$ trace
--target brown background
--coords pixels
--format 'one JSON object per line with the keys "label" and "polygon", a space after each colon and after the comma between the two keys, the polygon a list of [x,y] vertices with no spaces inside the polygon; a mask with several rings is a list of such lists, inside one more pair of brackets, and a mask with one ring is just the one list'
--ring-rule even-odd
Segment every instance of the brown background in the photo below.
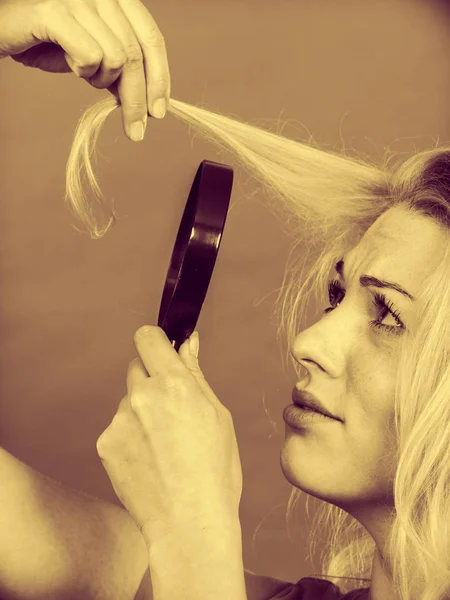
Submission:
{"label": "brown background", "polygon": [[[187,126],[170,115],[161,122],[150,119],[145,141],[135,145],[124,136],[118,110],[107,122],[99,143],[98,175],[106,198],[114,197],[119,221],[103,240],[95,242],[73,230],[71,216],[63,203],[65,166],[76,122],[85,107],[105,95],[74,76],[46,74],[6,59],[1,62],[0,295],[1,445],[29,465],[67,484],[110,501],[117,501],[94,447],[97,438],[110,421],[124,392],[127,363],[136,355],[132,335],[141,324],[156,324],[161,294],[175,235],[193,177],[201,159],[227,161],[198,135],[192,143]],[[409,153],[449,139],[450,14],[447,3],[429,1],[285,1],[167,2],[146,2],[166,38],[174,98],[271,127],[278,117],[289,121],[284,130],[285,135],[307,135],[301,123],[326,147],[347,147],[378,156],[385,146]],[[198,325],[201,367],[215,392],[233,414],[245,476],[241,511],[244,534],[244,557],[247,568],[294,581],[313,571],[306,559],[307,530],[289,541],[283,519],[290,488],[279,467],[279,453],[285,433],[280,411],[289,402],[296,375],[291,367],[283,371],[272,307],[288,255],[289,242],[261,195],[246,199],[254,184],[238,167],[229,215],[214,275]]]}

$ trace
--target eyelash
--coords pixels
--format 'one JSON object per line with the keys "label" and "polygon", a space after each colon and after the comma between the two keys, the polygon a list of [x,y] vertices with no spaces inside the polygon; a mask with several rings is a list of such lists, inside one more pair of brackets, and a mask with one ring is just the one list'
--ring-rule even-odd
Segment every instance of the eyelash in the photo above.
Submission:
{"label": "eyelash", "polygon": [[[393,303],[387,300],[385,295],[377,292],[374,296],[373,305],[379,310],[386,311],[392,315],[400,327],[389,325],[384,325],[378,320],[372,320],[369,324],[371,328],[383,329],[390,333],[399,335],[405,327],[398,312],[393,308]],[[328,283],[328,294],[330,303],[333,304],[338,292],[346,292],[338,280],[333,280]],[[326,314],[335,309],[334,305],[322,311]],[[382,321],[388,314],[384,314],[381,319]]]}

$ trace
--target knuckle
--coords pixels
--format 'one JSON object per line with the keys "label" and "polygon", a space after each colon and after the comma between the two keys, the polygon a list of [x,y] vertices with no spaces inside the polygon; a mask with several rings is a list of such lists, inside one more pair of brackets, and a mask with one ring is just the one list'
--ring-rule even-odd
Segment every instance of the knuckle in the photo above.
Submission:
{"label": "knuckle", "polygon": [[222,405],[221,404],[223,418],[227,421],[233,421],[232,414],[228,408]]}
{"label": "knuckle", "polygon": [[109,83],[106,81],[102,81],[98,79],[95,77],[90,77],[92,78],[87,78],[88,83],[93,87],[97,89],[104,89],[108,87]]}
{"label": "knuckle", "polygon": [[127,61],[127,57],[124,51],[118,50],[111,55],[107,57],[104,61],[106,67],[112,70],[116,70],[123,67]]}
{"label": "knuckle", "polygon": [[108,448],[109,436],[106,434],[107,430],[105,430],[99,437],[97,440],[96,445],[97,454],[98,454],[100,458],[106,458],[106,457],[108,453]]}
{"label": "knuckle", "polygon": [[203,414],[208,421],[213,424],[220,426],[227,420],[222,414],[219,408],[212,402],[205,402],[201,409]]}
{"label": "knuckle", "polygon": [[169,76],[165,75],[164,76],[158,77],[153,80],[152,81],[152,88],[158,87],[164,90],[168,88],[169,82]]}
{"label": "knuckle", "polygon": [[142,41],[143,45],[146,47],[161,49],[165,49],[166,47],[165,39],[162,33],[158,30],[154,30],[151,34],[146,36]]}
{"label": "knuckle", "polygon": [[133,411],[141,411],[145,404],[145,399],[144,395],[141,390],[134,388],[132,393],[130,397],[130,405]]}
{"label": "knuckle", "polygon": [[82,61],[77,63],[78,68],[83,69],[89,69],[98,66],[102,62],[103,56],[101,51],[91,51]]}
{"label": "knuckle", "polygon": [[126,48],[125,52],[126,52],[127,61],[130,65],[134,65],[139,66],[143,64],[143,54],[141,49],[139,45],[134,43],[130,43]]}

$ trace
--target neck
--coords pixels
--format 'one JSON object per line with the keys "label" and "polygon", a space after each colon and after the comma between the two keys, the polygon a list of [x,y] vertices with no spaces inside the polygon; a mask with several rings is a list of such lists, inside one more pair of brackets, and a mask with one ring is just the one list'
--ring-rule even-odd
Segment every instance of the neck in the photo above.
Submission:
{"label": "neck", "polygon": [[381,556],[378,549],[376,549],[374,555],[372,569],[371,582],[368,600],[385,600],[386,598],[390,598],[390,600],[399,600],[398,595],[394,594],[391,580],[390,580]]}

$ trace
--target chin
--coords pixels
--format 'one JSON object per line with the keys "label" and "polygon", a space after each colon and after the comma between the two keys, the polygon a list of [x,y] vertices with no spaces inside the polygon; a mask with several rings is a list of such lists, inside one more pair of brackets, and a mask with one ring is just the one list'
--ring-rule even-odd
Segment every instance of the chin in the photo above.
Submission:
{"label": "chin", "polygon": [[286,480],[295,487],[311,495],[326,501],[330,495],[330,471],[325,457],[316,458],[316,461],[312,460],[312,456],[305,451],[305,447],[296,435],[292,436],[287,436],[280,453],[280,466]]}

